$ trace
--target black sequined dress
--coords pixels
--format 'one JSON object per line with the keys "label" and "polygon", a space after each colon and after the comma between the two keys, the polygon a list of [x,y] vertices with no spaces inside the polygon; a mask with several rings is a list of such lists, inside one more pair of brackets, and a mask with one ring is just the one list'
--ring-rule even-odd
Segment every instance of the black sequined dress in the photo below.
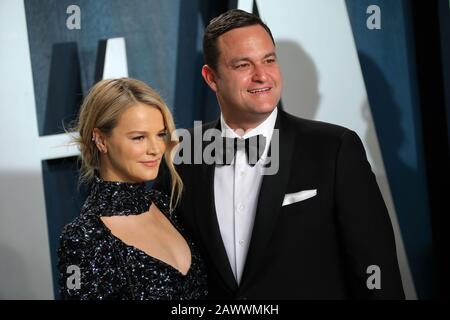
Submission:
{"label": "black sequined dress", "polygon": [[[179,224],[174,214],[169,210],[168,197],[157,190],[147,190],[145,183],[135,183],[109,182],[96,178],[93,184],[90,194],[85,202],[80,215],[71,223],[66,225],[61,236],[58,258],[60,292],[62,299],[126,299],[145,300],[149,299],[162,300],[174,299],[178,300],[199,299],[205,298],[207,293],[206,274],[198,249],[185,233],[183,228]],[[112,234],[100,219],[101,216],[127,215],[135,215],[148,211],[151,202],[153,202],[187,241],[192,254],[190,270],[185,275],[170,265],[149,255],[135,247],[126,244]]]}

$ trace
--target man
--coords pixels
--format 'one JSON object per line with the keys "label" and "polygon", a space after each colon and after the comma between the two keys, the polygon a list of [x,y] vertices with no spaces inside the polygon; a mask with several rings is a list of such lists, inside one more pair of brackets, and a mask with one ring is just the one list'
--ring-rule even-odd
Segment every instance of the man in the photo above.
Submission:
{"label": "man", "polygon": [[[220,119],[201,128],[203,132],[212,128],[220,129],[223,137],[236,141],[262,135],[267,142],[257,163],[247,163],[249,158],[247,148],[237,148],[231,163],[197,164],[182,163],[176,167],[184,183],[184,194],[177,210],[179,217],[202,250],[207,264],[210,297],[225,299],[404,299],[397,259],[393,232],[387,211],[361,142],[354,132],[339,126],[294,117],[278,109],[282,87],[282,79],[277,59],[274,40],[269,29],[258,17],[240,10],[230,10],[211,21],[205,31],[203,46],[205,61],[202,71],[203,78],[216,94],[221,111]],[[262,174],[269,158],[280,162],[275,174]],[[170,191],[169,184],[163,171],[155,187]]]}

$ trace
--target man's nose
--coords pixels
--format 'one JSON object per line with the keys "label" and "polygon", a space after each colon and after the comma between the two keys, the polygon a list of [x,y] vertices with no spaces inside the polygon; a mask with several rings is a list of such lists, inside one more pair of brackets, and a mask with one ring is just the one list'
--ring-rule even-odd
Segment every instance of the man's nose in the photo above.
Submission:
{"label": "man's nose", "polygon": [[255,81],[259,82],[263,82],[267,80],[267,73],[264,66],[256,64],[254,68],[253,79]]}

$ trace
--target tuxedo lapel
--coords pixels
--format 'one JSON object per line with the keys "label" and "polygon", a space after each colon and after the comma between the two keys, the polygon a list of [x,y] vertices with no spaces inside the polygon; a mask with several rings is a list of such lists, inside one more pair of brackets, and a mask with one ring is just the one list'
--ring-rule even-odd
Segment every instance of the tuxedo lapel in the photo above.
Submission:
{"label": "tuxedo lapel", "polygon": [[[199,226],[199,230],[202,237],[202,241],[207,251],[210,258],[221,276],[228,287],[234,292],[237,288],[237,284],[232,271],[221,236],[215,208],[214,189],[214,175],[215,165],[203,164],[195,167],[198,169],[196,177],[200,183],[199,192],[196,192],[196,201],[195,212],[197,216],[197,223]],[[220,121],[214,125],[220,125]],[[203,143],[203,150],[205,147],[205,143]],[[209,128],[205,126],[205,130]]]}
{"label": "tuxedo lapel", "polygon": [[276,220],[280,212],[289,177],[289,174],[291,165],[292,151],[294,147],[294,135],[286,122],[286,118],[284,112],[280,110],[276,121],[275,128],[279,130],[279,169],[277,174],[264,176],[262,182],[258,200],[253,230],[242,278],[240,289],[245,290],[245,287],[255,274],[259,264],[263,263],[261,260],[276,223]]}

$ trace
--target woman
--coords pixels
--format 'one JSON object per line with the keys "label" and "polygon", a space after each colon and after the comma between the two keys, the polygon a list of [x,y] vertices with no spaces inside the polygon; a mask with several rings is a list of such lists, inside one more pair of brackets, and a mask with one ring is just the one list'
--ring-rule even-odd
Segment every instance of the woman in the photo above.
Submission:
{"label": "woman", "polygon": [[[127,78],[99,81],[85,99],[80,111],[77,129],[79,136],[76,140],[81,152],[81,181],[91,184],[91,190],[78,217],[64,228],[60,241],[59,258],[60,286],[62,299],[196,299],[205,297],[207,292],[205,271],[196,246],[187,238],[172,212],[182,192],[182,182],[172,163],[171,154],[178,142],[169,139],[175,129],[169,109],[157,93],[141,81]],[[170,171],[173,186],[170,197],[155,190],[147,190],[145,181],[155,180],[163,155]],[[75,271],[79,271],[79,280]]]}

